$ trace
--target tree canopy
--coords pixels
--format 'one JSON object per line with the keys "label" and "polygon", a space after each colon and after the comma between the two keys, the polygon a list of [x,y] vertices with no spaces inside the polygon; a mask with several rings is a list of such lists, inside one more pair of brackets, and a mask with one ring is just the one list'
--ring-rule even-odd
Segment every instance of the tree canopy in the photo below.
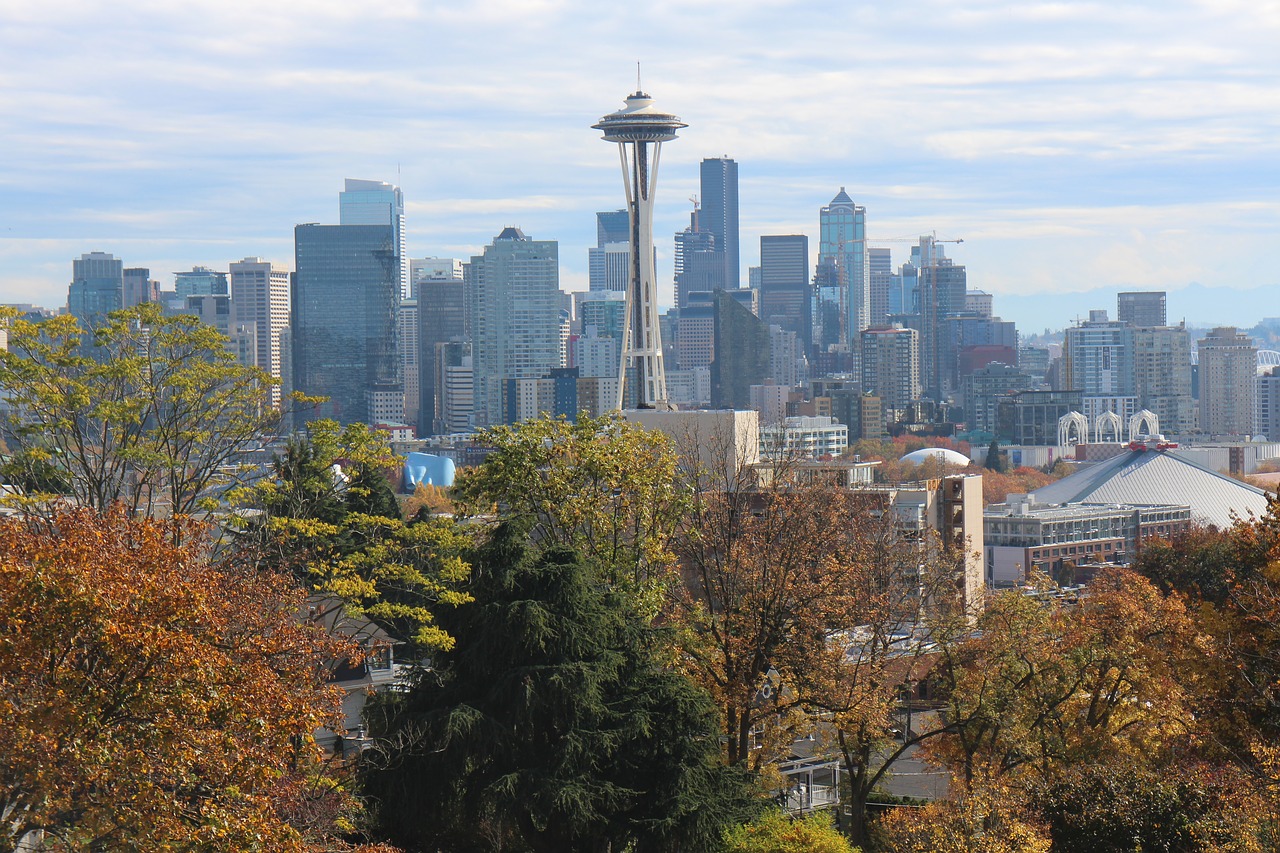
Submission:
{"label": "tree canopy", "polygon": [[455,850],[512,849],[547,850],[699,850],[717,846],[723,829],[751,814],[755,799],[744,775],[719,763],[718,728],[710,700],[684,677],[664,666],[654,629],[619,594],[600,585],[596,569],[564,547],[530,552],[518,527],[502,527],[477,557],[474,604],[441,615],[441,625],[458,640],[455,649],[438,657],[407,695],[390,698],[371,715],[372,733],[386,740],[386,751],[365,773],[366,790],[379,802],[382,825],[394,842],[413,847],[445,846]]}
{"label": "tree canopy", "polygon": [[593,418],[583,415],[576,422],[548,417],[480,431],[476,440],[495,449],[480,466],[461,472],[454,493],[455,502],[468,514],[497,513],[501,518],[518,520],[538,547],[563,546],[576,550],[612,584],[647,598],[656,612],[663,588],[670,582],[673,561],[668,542],[681,516],[682,495],[675,478],[676,457],[666,436],[611,415]]}
{"label": "tree canopy", "polygon": [[248,516],[241,539],[242,552],[261,566],[289,570],[311,590],[343,599],[351,616],[370,616],[408,644],[405,653],[412,658],[452,645],[453,639],[436,625],[436,610],[470,602],[466,587],[471,568],[463,556],[469,541],[452,519],[428,517],[405,522],[382,471],[396,462],[384,435],[358,423],[342,427],[329,419],[310,422],[307,435],[293,437],[272,462],[272,475],[237,494],[238,503],[258,511]]}
{"label": "tree canopy", "polygon": [[10,451],[2,470],[9,481],[37,494],[64,490],[80,504],[103,511],[117,501],[142,514],[188,514],[216,503],[221,491],[236,484],[248,467],[239,455],[277,427],[280,413],[269,405],[269,390],[275,380],[260,369],[240,365],[226,346],[226,337],[191,315],[164,316],[158,305],[148,303],[111,313],[104,324],[89,334],[68,313],[37,323],[19,319],[13,309],[0,309],[0,319],[7,324],[8,348],[0,350],[0,386],[8,400],[3,425],[5,441]]}
{"label": "tree canopy", "polygon": [[102,516],[87,508],[55,514],[47,523],[15,519],[0,521],[0,596],[5,612],[0,624],[0,727],[7,741],[0,753],[0,849],[9,849],[28,833],[41,832],[52,850],[161,849],[242,850],[298,850],[309,840],[284,818],[288,804],[304,798],[315,755],[310,734],[321,725],[336,725],[340,698],[326,684],[328,663],[354,653],[347,644],[303,623],[303,592],[285,575],[249,572],[211,559],[199,527],[188,521],[134,519],[118,506]]}

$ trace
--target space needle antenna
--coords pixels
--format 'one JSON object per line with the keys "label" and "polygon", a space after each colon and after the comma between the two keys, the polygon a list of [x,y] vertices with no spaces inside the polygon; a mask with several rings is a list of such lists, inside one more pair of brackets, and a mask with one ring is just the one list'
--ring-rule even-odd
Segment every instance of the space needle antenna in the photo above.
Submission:
{"label": "space needle antenna", "polygon": [[642,409],[664,408],[668,406],[658,311],[653,241],[653,206],[661,143],[675,139],[677,130],[687,127],[677,116],[659,111],[648,94],[641,89],[640,65],[637,61],[637,91],[626,97],[623,109],[605,116],[593,128],[601,131],[603,140],[618,144],[630,223],[630,272],[625,297],[625,309],[616,401],[618,410],[623,408],[629,376],[633,376],[635,404]]}

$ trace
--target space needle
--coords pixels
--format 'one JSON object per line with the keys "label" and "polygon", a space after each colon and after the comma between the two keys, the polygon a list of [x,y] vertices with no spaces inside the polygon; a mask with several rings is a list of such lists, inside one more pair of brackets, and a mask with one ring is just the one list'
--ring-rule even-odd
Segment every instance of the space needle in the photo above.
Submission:
{"label": "space needle", "polygon": [[593,128],[601,131],[603,140],[618,144],[630,222],[630,275],[626,293],[622,356],[620,362],[617,408],[622,409],[625,400],[626,370],[629,363],[634,366],[638,393],[638,409],[665,408],[667,394],[659,325],[653,242],[653,205],[661,144],[676,138],[676,131],[687,126],[677,116],[657,110],[650,96],[641,90],[637,79],[637,92],[626,97],[624,108],[603,117]]}

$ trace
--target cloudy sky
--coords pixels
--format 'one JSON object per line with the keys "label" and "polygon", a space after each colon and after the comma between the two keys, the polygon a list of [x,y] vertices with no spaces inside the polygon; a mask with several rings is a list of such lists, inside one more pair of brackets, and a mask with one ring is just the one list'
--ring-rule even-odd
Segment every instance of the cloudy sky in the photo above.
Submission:
{"label": "cloudy sky", "polygon": [[[292,266],[292,227],[299,222],[337,222],[337,194],[346,176],[397,182],[406,193],[410,254],[469,257],[508,224],[560,242],[562,287],[583,290],[595,211],[622,206],[617,156],[588,126],[623,103],[642,60],[645,90],[690,127],[664,149],[658,196],[659,276],[670,290],[671,234],[685,225],[701,158],[726,154],[740,161],[744,266],[757,262],[759,234],[808,233],[816,252],[817,211],[842,186],[867,209],[872,241],[930,233],[966,241],[948,249],[969,271],[970,286],[997,293],[997,312],[1031,327],[1065,324],[1045,307],[1076,303],[1043,296],[1082,292],[1078,311],[1113,306],[1115,289],[1168,289],[1171,312],[1197,322],[1251,323],[1258,315],[1280,316],[1280,8],[1278,0],[1135,3],[1035,2],[809,3],[687,0],[624,4],[551,0],[484,2],[217,0],[99,2],[0,0],[0,301],[64,305],[72,258],[86,251],[108,251],[171,285],[174,271],[259,255]],[[1208,301],[1179,303],[1180,292],[1210,294]],[[890,242],[898,264],[907,242]]]}

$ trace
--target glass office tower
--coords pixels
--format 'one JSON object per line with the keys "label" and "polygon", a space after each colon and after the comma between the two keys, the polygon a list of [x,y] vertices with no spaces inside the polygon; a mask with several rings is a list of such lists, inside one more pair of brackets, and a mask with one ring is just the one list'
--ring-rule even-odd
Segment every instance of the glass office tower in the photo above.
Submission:
{"label": "glass office tower", "polygon": [[295,278],[292,296],[292,334],[293,388],[302,393],[327,397],[328,401],[299,413],[301,422],[328,416],[344,424],[355,422],[400,422],[403,418],[403,399],[398,342],[399,268],[395,231],[390,225],[307,225],[295,227]]}

